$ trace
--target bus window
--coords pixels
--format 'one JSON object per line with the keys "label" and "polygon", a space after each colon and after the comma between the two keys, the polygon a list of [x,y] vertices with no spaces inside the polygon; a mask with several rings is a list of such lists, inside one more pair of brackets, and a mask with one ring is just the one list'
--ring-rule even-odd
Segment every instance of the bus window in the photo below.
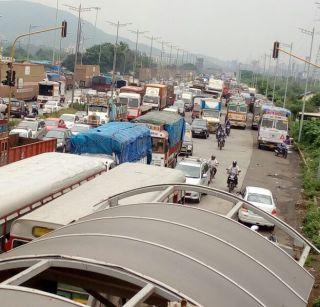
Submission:
{"label": "bus window", "polygon": [[261,125],[261,127],[266,128],[273,128],[273,121],[272,119],[264,118],[263,119]]}

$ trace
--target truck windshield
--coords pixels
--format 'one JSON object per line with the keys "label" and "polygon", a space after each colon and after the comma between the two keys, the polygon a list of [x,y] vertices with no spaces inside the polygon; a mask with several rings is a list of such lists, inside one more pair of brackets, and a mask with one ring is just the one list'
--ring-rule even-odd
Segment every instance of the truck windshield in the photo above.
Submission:
{"label": "truck windshield", "polygon": [[123,104],[128,104],[128,98],[126,97],[120,97],[119,100],[120,103]]}
{"label": "truck windshield", "polygon": [[239,105],[239,109],[238,112],[243,113],[247,113],[247,107],[245,105],[241,105],[240,107]]}
{"label": "truck windshield", "polygon": [[259,115],[261,111],[261,107],[259,106],[255,106],[254,109],[254,115]]}
{"label": "truck windshield", "polygon": [[40,84],[39,87],[39,95],[46,96],[53,96],[53,85],[48,85]]}
{"label": "truck windshield", "polygon": [[139,100],[135,98],[129,98],[128,103],[128,107],[134,108],[138,108],[139,106]]}
{"label": "truck windshield", "polygon": [[287,131],[288,127],[288,122],[285,120],[277,120],[275,124],[275,128],[278,130]]}
{"label": "truck windshield", "polygon": [[264,117],[261,123],[261,127],[266,128],[272,128],[273,126],[273,119],[265,118]]}
{"label": "truck windshield", "polygon": [[88,107],[88,111],[93,112],[104,112],[104,113],[108,112],[108,107],[106,106],[93,105],[89,105]]}
{"label": "truck windshield", "polygon": [[151,103],[157,105],[159,104],[159,97],[149,96],[145,95],[143,99],[144,102],[147,103]]}
{"label": "truck windshield", "polygon": [[214,110],[204,109],[203,112],[203,116],[206,117],[210,117],[219,118],[219,112]]}
{"label": "truck windshield", "polygon": [[152,137],[152,149],[153,153],[165,153],[165,148],[164,144],[165,140],[164,139]]}
{"label": "truck windshield", "polygon": [[228,111],[237,112],[237,105],[229,105],[228,107]]}

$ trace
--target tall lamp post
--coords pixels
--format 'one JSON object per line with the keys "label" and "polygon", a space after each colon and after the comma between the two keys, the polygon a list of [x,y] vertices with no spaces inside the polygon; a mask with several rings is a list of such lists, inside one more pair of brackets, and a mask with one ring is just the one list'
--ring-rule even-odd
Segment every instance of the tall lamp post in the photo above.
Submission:
{"label": "tall lamp post", "polygon": [[77,27],[76,44],[75,52],[74,69],[73,83],[72,90],[71,105],[73,105],[75,88],[75,76],[76,68],[78,60],[78,55],[80,46],[81,36],[81,13],[90,11],[95,8],[93,7],[82,7],[80,3],[79,7],[72,6],[68,5],[63,5],[74,11],[78,13],[78,23]]}
{"label": "tall lamp post", "polygon": [[[307,71],[305,88],[303,100],[302,112],[300,122],[299,133],[298,138],[298,142],[302,141],[301,140],[302,131],[304,118],[305,108],[306,97],[308,89],[308,85],[310,72],[310,62],[307,67]],[[315,30],[314,26],[311,31],[305,29],[301,29],[300,27],[300,31],[305,34],[311,36],[310,50],[309,53],[309,62],[310,60],[311,62],[313,45]]]}
{"label": "tall lamp post", "polygon": [[124,27],[133,24],[131,23],[125,23],[121,24],[118,20],[117,23],[111,22],[112,21],[107,21],[108,24],[112,26],[116,27],[116,40],[114,46],[114,54],[113,61],[112,78],[112,99],[113,97],[115,81],[115,73],[116,67],[117,51],[118,45],[119,29],[120,27]]}
{"label": "tall lamp post", "polygon": [[133,75],[135,78],[136,73],[136,69],[137,55],[138,51],[139,37],[140,35],[148,33],[150,31],[141,31],[138,29],[136,30],[129,30],[131,33],[136,34],[136,40],[135,53],[134,58],[133,71]]}
{"label": "tall lamp post", "polygon": [[150,78],[151,80],[152,76],[151,70],[152,68],[152,59],[153,47],[154,41],[162,39],[160,38],[162,37],[148,36],[144,36],[151,41],[150,47],[149,62]]}
{"label": "tall lamp post", "polygon": [[39,27],[36,25],[29,24],[29,29],[28,34],[29,32],[28,38],[27,53],[27,60],[29,63],[30,51],[30,39],[31,41],[30,36],[31,36],[30,34],[32,29]]}

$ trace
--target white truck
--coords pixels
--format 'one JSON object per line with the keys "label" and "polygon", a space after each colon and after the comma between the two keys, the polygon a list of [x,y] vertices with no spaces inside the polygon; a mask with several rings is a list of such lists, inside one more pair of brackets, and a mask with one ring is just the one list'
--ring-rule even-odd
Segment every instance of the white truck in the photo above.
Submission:
{"label": "white truck", "polygon": [[220,122],[221,110],[221,101],[216,99],[210,98],[205,98],[201,101],[205,102],[203,104],[202,112],[201,110],[202,116],[201,114],[202,119],[207,120],[209,131],[210,133],[214,133],[216,131],[217,127]]}
{"label": "white truck", "polygon": [[106,170],[106,167],[100,158],[84,157],[76,155],[56,153],[45,153],[10,164],[0,168],[0,228],[1,250],[5,249],[5,242],[10,229],[10,226],[15,219],[69,192],[73,189],[92,179]]}
{"label": "white truck", "polygon": [[260,120],[258,131],[258,148],[266,147],[273,148],[279,144],[283,142],[288,134],[288,119],[291,113],[288,109],[267,106],[263,106],[262,111],[262,116]]}
{"label": "white truck", "polygon": [[193,104],[193,93],[191,92],[183,92],[181,98],[181,100],[183,100],[185,104],[185,110],[188,111],[192,110]]}
{"label": "white truck", "polygon": [[[120,193],[150,185],[170,183],[185,183],[185,175],[180,171],[172,169],[164,168],[160,172],[158,167],[154,166],[134,163],[124,163],[63,196],[50,202],[44,206],[16,220],[11,227],[9,244],[11,248],[21,245],[56,229],[78,220],[85,216],[107,207],[105,200]],[[158,192],[151,192],[126,198],[119,201],[119,205],[154,201],[163,191]],[[168,196],[169,202],[180,202],[182,194],[176,191],[174,194]]]}
{"label": "white truck", "polygon": [[39,89],[39,94],[37,97],[37,103],[40,108],[43,108],[44,104],[49,101],[56,101],[61,102],[61,103],[65,101],[65,81],[60,81],[58,82],[45,80],[38,83]]}
{"label": "white truck", "polygon": [[210,77],[208,84],[205,89],[205,93],[206,92],[214,96],[212,97],[220,100],[222,97],[224,85],[224,81],[222,80],[211,78]]}

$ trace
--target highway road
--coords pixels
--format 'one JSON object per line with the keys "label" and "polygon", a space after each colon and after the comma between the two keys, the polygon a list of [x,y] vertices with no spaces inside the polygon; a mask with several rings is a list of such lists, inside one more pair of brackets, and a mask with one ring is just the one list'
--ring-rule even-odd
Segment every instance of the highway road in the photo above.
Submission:
{"label": "highway road", "polygon": [[[227,191],[226,179],[227,180],[226,168],[229,167],[233,160],[236,160],[242,172],[239,178],[239,184],[236,192],[240,192],[247,185],[263,187],[271,190],[276,200],[279,212],[278,216],[292,226],[296,228],[297,224],[295,209],[296,205],[299,201],[300,194],[299,165],[299,157],[297,153],[293,152],[289,154],[287,159],[275,156],[272,150],[260,150],[257,146],[257,131],[251,129],[249,119],[247,129],[232,129],[231,134],[226,140],[226,146],[221,150],[219,150],[216,142],[215,135],[211,135],[208,139],[193,138],[194,148],[194,156],[202,157],[208,160],[213,153],[216,157],[220,164],[215,178],[210,186]],[[199,204],[193,203],[188,203],[194,206],[223,214],[227,213],[231,209],[231,204],[223,200],[208,196],[204,196]],[[291,243],[285,235],[281,231],[276,228],[275,233],[282,244],[290,245]],[[264,235],[270,234],[270,229],[260,229],[259,231]],[[190,123],[191,121],[188,114],[185,119]]]}

